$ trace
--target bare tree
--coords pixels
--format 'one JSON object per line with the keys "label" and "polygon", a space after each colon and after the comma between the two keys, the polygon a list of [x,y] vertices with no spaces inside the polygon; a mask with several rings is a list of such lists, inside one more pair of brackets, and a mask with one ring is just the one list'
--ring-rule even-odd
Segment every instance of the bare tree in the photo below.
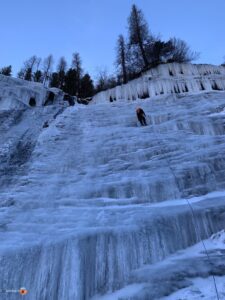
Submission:
{"label": "bare tree", "polygon": [[24,79],[30,81],[34,80],[33,79],[33,75],[34,67],[37,62],[37,58],[34,54],[33,56],[29,58],[29,59],[24,62],[23,66],[19,72],[18,75],[19,78]]}
{"label": "bare tree", "polygon": [[182,40],[177,38],[173,38],[168,41],[172,44],[171,57],[169,60],[169,61],[173,62],[185,63],[190,62],[199,58],[200,54],[197,52],[192,51],[185,41]]}
{"label": "bare tree", "polygon": [[42,73],[40,69],[40,65],[42,60],[41,58],[37,58],[36,61],[36,69],[33,75],[33,80],[36,82],[41,82],[43,78],[42,77]]}
{"label": "bare tree", "polygon": [[79,72],[80,76],[83,70],[82,69],[82,62],[80,56],[80,54],[76,52],[76,53],[73,54],[72,64],[72,68],[76,70],[78,74]]}
{"label": "bare tree", "polygon": [[67,67],[67,63],[64,57],[61,57],[58,64],[57,68],[58,76],[58,80],[59,88],[62,89],[64,85],[66,71]]}
{"label": "bare tree", "polygon": [[96,89],[97,91],[101,91],[107,89],[107,85],[109,74],[108,76],[108,72],[106,68],[103,68],[98,70],[98,73],[96,77]]}
{"label": "bare tree", "polygon": [[51,54],[46,58],[44,59],[43,66],[43,82],[44,86],[48,85],[49,83],[49,82],[51,75],[53,64],[53,56]]}
{"label": "bare tree", "polygon": [[36,71],[38,71],[42,60],[40,57],[37,57],[36,60]]}
{"label": "bare tree", "polygon": [[33,56],[28,59],[28,60],[24,62],[24,65],[26,69],[30,69],[29,68],[33,71],[33,69],[35,65],[37,62],[37,57],[38,56],[34,55]]}
{"label": "bare tree", "polygon": [[96,77],[96,92],[98,92],[111,88],[115,87],[118,83],[118,82],[115,77],[115,76],[109,74],[106,68],[100,68],[102,69],[98,69],[98,73]]}

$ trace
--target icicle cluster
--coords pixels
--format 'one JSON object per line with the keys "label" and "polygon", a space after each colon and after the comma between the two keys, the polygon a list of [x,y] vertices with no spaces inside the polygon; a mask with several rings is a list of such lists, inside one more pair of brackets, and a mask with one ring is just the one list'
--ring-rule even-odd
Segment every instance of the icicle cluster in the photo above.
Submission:
{"label": "icicle cluster", "polygon": [[197,65],[187,64],[172,63],[161,65],[142,74],[140,78],[132,80],[126,84],[98,93],[94,98],[94,102],[103,102],[108,101],[112,102],[118,100],[132,100],[149,98],[160,95],[172,94],[191,93],[216,90],[225,90],[225,68],[222,66],[217,66],[202,64]]}

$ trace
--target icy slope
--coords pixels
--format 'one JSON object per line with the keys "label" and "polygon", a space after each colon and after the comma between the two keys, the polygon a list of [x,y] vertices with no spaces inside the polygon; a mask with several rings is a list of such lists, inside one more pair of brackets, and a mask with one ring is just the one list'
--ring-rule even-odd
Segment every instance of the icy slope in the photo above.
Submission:
{"label": "icy slope", "polygon": [[[8,115],[0,115],[1,129],[0,157],[1,161],[0,210],[0,288],[19,288],[24,285],[29,291],[29,300],[81,300],[103,295],[128,286],[129,293],[143,299],[148,292],[150,278],[138,277],[144,267],[150,269],[155,264],[155,273],[159,274],[161,263],[172,254],[176,256],[176,252],[191,246],[225,227],[225,160],[224,156],[225,144],[225,92],[218,92],[177,98],[170,96],[140,103],[148,115],[148,120],[151,125],[147,127],[137,127],[135,109],[137,102],[128,102],[97,104],[86,107],[76,106],[61,111],[56,107],[35,108],[31,110],[25,110],[22,115],[15,111],[8,111]],[[154,295],[166,296],[173,291],[173,267],[164,279],[169,283],[164,290],[159,284],[154,286]],[[186,198],[193,204],[196,218],[194,218],[187,203]],[[3,295],[2,299],[17,300],[18,295]],[[204,265],[199,267],[195,274],[202,276]],[[50,122],[49,128],[41,128],[46,119]],[[214,272],[207,265],[207,277]],[[181,269],[181,275],[185,281],[185,275]],[[222,267],[219,275],[225,273]],[[179,284],[176,289],[183,288]]]}
{"label": "icy slope", "polygon": [[225,67],[221,66],[207,65],[206,64],[200,65],[186,64],[173,63],[169,64],[163,64],[142,74],[142,76],[123,85],[98,93],[93,99],[96,103],[103,102],[111,102],[122,99],[130,100],[150,98],[156,96],[170,94],[195,93],[217,90],[225,90]]}

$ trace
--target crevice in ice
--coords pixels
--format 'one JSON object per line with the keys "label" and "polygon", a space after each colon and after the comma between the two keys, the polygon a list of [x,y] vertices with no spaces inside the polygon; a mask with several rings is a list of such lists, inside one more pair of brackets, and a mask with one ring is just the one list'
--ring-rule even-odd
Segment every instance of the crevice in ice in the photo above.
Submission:
{"label": "crevice in ice", "polygon": [[212,84],[212,88],[213,90],[217,90],[217,91],[221,90],[221,89],[216,82],[215,80]]}
{"label": "crevice in ice", "polygon": [[34,97],[31,97],[29,101],[29,105],[32,107],[35,107],[36,105],[36,101]]}

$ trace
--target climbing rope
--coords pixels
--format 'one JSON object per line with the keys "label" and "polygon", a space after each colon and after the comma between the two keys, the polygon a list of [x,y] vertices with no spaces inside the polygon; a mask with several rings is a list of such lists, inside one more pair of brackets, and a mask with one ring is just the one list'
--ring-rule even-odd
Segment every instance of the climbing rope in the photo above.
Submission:
{"label": "climbing rope", "polygon": [[[197,220],[197,217],[194,209],[190,202],[186,197],[185,199],[187,202],[190,209],[191,213],[193,217],[194,224],[195,230],[204,249],[206,254],[207,259],[210,265],[212,265],[212,262],[205,244],[204,240],[203,240],[198,232],[198,228],[196,220]],[[175,172],[171,166],[169,159],[166,156],[165,159],[170,170],[174,178],[178,191],[181,193],[180,187],[179,186],[178,179],[175,173]],[[162,144],[164,148],[167,148],[167,146],[163,139],[160,140],[154,127],[154,125],[152,125],[153,133],[159,145]],[[216,277],[212,274],[213,281],[216,294],[217,300],[220,300],[219,295],[219,294],[215,278]]]}

